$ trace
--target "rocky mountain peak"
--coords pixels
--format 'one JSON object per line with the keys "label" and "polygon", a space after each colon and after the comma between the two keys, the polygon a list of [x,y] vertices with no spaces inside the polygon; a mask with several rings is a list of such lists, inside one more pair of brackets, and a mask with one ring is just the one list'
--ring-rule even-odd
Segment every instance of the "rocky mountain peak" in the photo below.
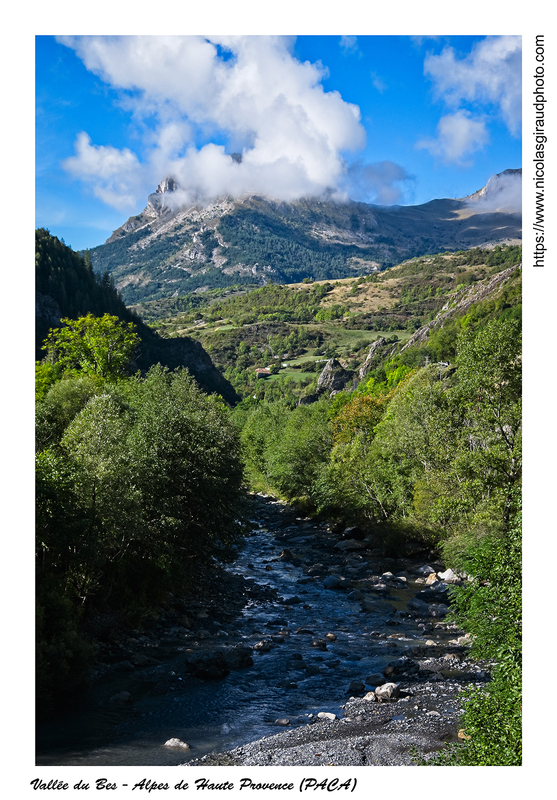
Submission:
{"label": "rocky mountain peak", "polygon": [[175,179],[171,177],[167,177],[157,186],[156,193],[163,194],[163,193],[172,192],[176,191],[179,187]]}
{"label": "rocky mountain peak", "polygon": [[484,210],[498,211],[502,210],[519,213],[521,209],[522,169],[507,169],[502,172],[491,176],[485,186],[471,195],[463,199],[466,203],[478,204],[485,207]]}
{"label": "rocky mountain peak", "polygon": [[143,213],[148,217],[159,216],[166,213],[170,208],[166,201],[166,195],[171,194],[178,190],[179,186],[176,180],[172,177],[168,176],[158,185],[156,191],[148,196],[148,201],[147,206]]}

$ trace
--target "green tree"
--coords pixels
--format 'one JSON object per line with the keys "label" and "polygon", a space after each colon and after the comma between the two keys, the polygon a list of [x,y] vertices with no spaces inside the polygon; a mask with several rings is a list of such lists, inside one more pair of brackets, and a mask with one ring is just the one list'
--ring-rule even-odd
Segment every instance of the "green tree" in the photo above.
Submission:
{"label": "green tree", "polygon": [[121,322],[117,317],[105,314],[101,317],[94,317],[91,313],[76,320],[65,318],[61,320],[65,327],[57,329],[51,329],[45,342],[50,360],[59,363],[68,368],[77,368],[86,373],[112,379],[125,375],[139,341],[134,324]]}
{"label": "green tree", "polygon": [[473,635],[472,654],[478,657],[496,661],[491,680],[485,688],[474,690],[468,693],[462,722],[467,738],[461,743],[451,746],[427,763],[435,765],[468,766],[516,766],[521,764],[522,749],[521,710],[522,706],[521,683],[522,644],[521,579],[521,521],[520,502],[516,501],[517,510],[513,514],[508,525],[497,531],[491,531],[472,545],[462,560],[461,565],[474,578],[467,585],[454,588],[452,593],[457,621]]}
{"label": "green tree", "polygon": [[225,560],[232,555],[234,546],[242,535],[242,494],[243,468],[240,458],[240,443],[238,434],[230,419],[230,411],[219,398],[202,394],[187,370],[178,370],[172,373],[157,365],[151,369],[145,379],[134,378],[127,383],[134,420],[128,442],[134,473],[134,480],[141,493],[142,517],[145,532],[158,542],[165,542],[165,551],[173,562],[182,566],[216,557]]}

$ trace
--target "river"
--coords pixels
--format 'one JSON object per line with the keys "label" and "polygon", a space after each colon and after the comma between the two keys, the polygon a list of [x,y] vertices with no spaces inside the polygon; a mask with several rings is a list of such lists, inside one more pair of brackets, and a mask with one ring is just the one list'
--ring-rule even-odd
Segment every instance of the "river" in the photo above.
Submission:
{"label": "river", "polygon": [[[255,497],[251,534],[230,570],[277,592],[265,602],[250,602],[230,625],[207,631],[197,638],[190,637],[169,657],[131,672],[112,672],[90,685],[78,707],[39,725],[37,733],[37,766],[159,766],[179,764],[215,751],[220,752],[278,732],[286,719],[291,726],[308,724],[316,713],[326,711],[341,715],[352,681],[361,681],[383,669],[393,659],[422,649],[426,637],[441,644],[455,633],[420,622],[406,613],[407,603],[422,587],[413,570],[421,561],[383,559],[375,552],[355,544],[344,552],[337,547],[341,539],[325,524],[293,517],[292,510],[271,498]],[[209,650],[236,643],[252,647],[262,640],[270,642],[269,652],[253,652],[253,665],[214,681],[190,680],[184,669],[184,651],[193,648]],[[371,574],[379,575],[397,569],[399,577],[387,578],[387,588],[370,590],[366,582]],[[156,678],[166,679],[170,688],[161,694],[148,691]],[[131,702],[115,703],[108,700],[124,690],[131,693]],[[190,750],[164,745],[169,739],[178,739],[190,745]],[[332,575],[339,579],[338,588],[325,588],[323,581]]]}

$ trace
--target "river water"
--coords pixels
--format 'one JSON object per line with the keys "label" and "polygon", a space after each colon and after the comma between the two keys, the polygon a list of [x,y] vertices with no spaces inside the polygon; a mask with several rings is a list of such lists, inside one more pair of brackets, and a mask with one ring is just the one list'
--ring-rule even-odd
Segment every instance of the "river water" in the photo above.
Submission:
{"label": "river water", "polygon": [[[290,726],[307,724],[321,710],[342,715],[342,704],[348,700],[350,683],[382,670],[388,662],[423,645],[424,631],[412,617],[403,616],[407,601],[422,587],[409,579],[385,596],[374,596],[366,608],[351,591],[372,565],[369,551],[358,551],[348,556],[333,547],[338,540],[325,527],[301,520],[285,528],[275,517],[281,505],[260,498],[252,533],[231,570],[277,590],[277,600],[247,604],[232,630],[218,632],[195,643],[198,648],[213,649],[234,643],[251,646],[275,636],[270,652],[253,652],[253,666],[231,672],[226,678],[215,681],[189,680],[183,669],[184,656],[178,653],[149,671],[176,678],[181,690],[155,696],[148,692],[132,691],[132,703],[120,705],[107,703],[105,699],[130,688],[130,674],[113,673],[96,682],[86,693],[79,707],[38,727],[36,765],[97,766],[160,766],[178,764],[214,751],[221,752],[282,730],[278,720],[288,719]],[[352,587],[346,590],[325,589],[322,577],[310,579],[300,563],[280,560],[284,548],[305,553],[306,569],[315,552],[315,562],[324,563],[325,575],[348,569]],[[192,750],[164,746],[173,737],[188,743]],[[312,644],[331,632],[337,640],[326,640],[326,650]],[[447,633],[432,631],[427,636],[441,640]]]}

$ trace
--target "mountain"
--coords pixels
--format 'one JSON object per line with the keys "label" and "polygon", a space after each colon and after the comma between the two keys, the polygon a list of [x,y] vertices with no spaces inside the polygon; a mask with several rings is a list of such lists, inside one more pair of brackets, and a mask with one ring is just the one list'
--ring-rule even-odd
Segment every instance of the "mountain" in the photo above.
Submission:
{"label": "mountain", "polygon": [[144,372],[157,362],[171,369],[186,366],[201,387],[211,393],[219,393],[228,403],[234,403],[238,398],[230,383],[226,380],[214,365],[210,357],[199,342],[189,337],[171,340],[163,338],[144,323],[127,308],[115,288],[111,276],[95,274],[86,260],[44,229],[37,229],[36,234],[36,302],[35,326],[36,334],[36,360],[42,359],[45,354],[42,344],[50,328],[60,327],[62,317],[76,318],[91,313],[98,317],[108,313],[126,322],[134,322],[141,342],[133,367]]}
{"label": "mountain", "polygon": [[[128,219],[104,244],[90,250],[93,266],[97,272],[107,271],[127,304],[239,284],[294,283],[310,277],[316,280],[329,280],[379,271],[409,258],[428,254],[519,242],[521,238],[520,190],[521,170],[507,170],[490,179],[487,186],[466,198],[433,200],[423,205],[383,207],[350,201],[346,202],[309,198],[289,203],[257,195],[236,198],[224,197],[202,206],[180,206],[181,189],[173,178],[166,178],[148,198],[147,206],[141,213]],[[513,202],[504,202],[508,195]]]}

